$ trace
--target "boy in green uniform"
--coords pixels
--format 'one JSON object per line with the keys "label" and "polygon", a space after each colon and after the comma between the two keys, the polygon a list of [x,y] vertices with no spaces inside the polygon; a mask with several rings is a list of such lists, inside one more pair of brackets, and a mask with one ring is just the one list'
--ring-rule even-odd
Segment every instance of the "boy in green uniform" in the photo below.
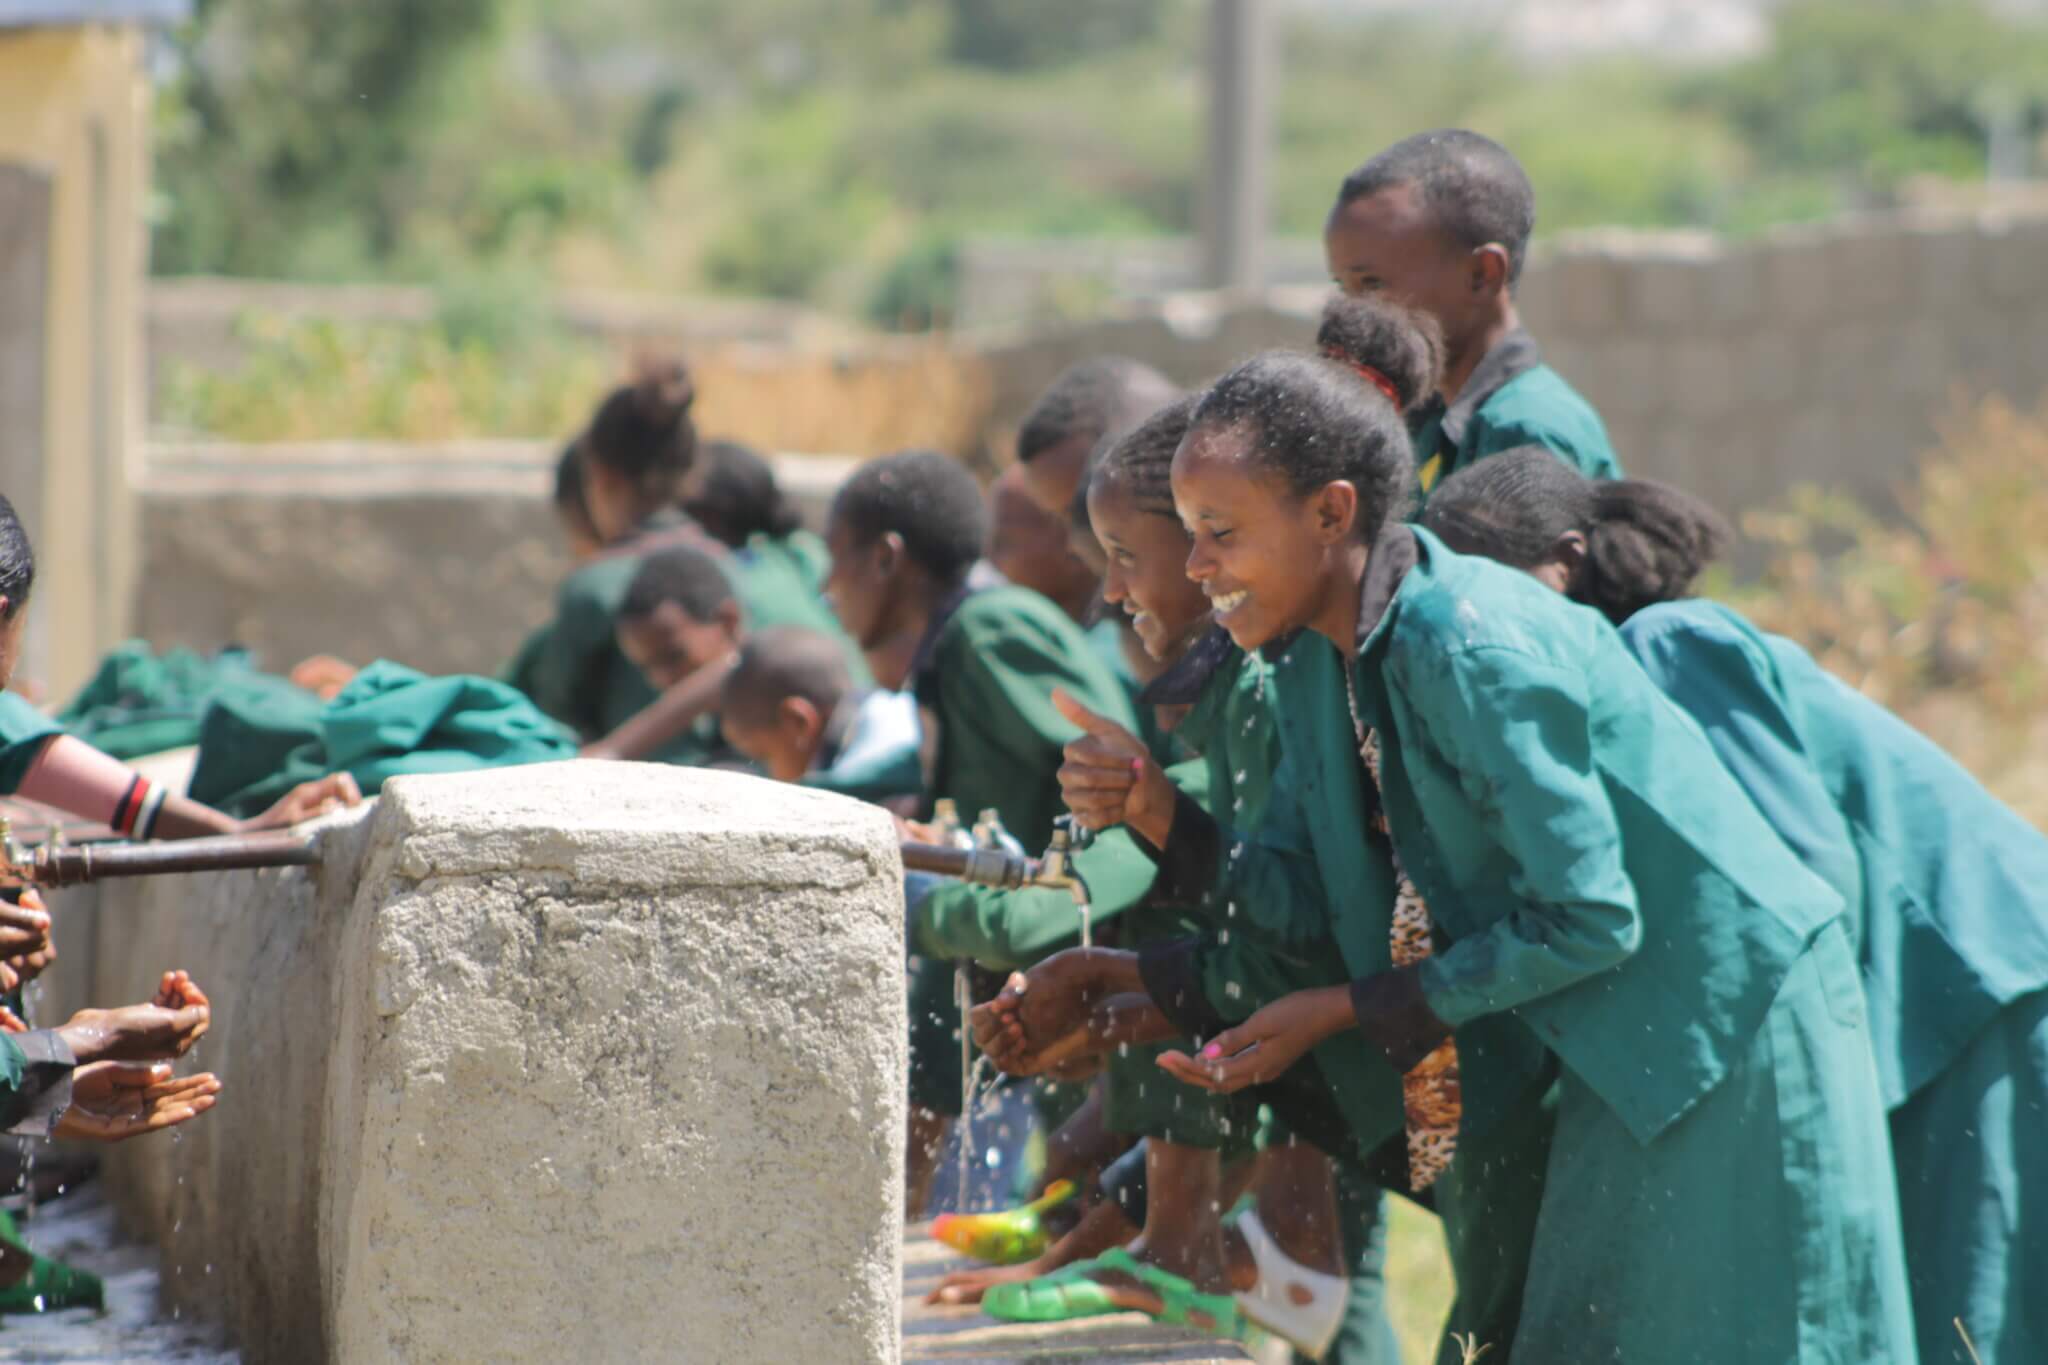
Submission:
{"label": "boy in green uniform", "polygon": [[[1053,708],[1052,691],[1060,687],[1129,724],[1134,718],[1127,692],[1093,654],[1079,629],[1064,613],[1036,593],[1009,587],[970,593],[966,578],[984,548],[985,514],[979,489],[963,466],[936,453],[909,453],[870,462],[853,475],[835,497],[826,534],[832,562],[825,593],[883,687],[912,689],[920,709],[925,812],[938,797],[949,797],[969,816],[993,808],[1011,834],[1029,848],[1045,846],[1061,808],[1057,775],[1063,743],[1079,732]],[[931,1156],[959,1105],[960,1077],[949,969],[934,958],[918,969],[912,994],[912,1208],[921,1207],[931,1169]]]}
{"label": "boy in green uniform", "polygon": [[[617,610],[617,646],[654,692],[667,693],[689,679],[706,674],[721,681],[734,663],[744,632],[741,609],[724,569],[708,552],[687,546],[674,546],[649,555],[640,564]],[[707,711],[663,752],[667,761],[691,765],[737,766],[745,762],[723,736],[717,712]]]}
{"label": "boy in green uniform", "polygon": [[777,627],[749,634],[722,686],[718,717],[729,742],[776,780],[812,786],[878,803],[919,796],[922,784],[919,762],[919,726],[915,700],[906,693],[856,687],[837,639],[797,627]]}
{"label": "boy in green uniform", "polygon": [[1542,357],[1536,342],[1521,325],[1512,292],[1524,262],[1535,215],[1534,191],[1518,162],[1500,144],[1464,130],[1438,130],[1409,137],[1370,159],[1343,182],[1325,226],[1324,243],[1331,277],[1346,295],[1391,297],[1434,318],[1444,335],[1445,363],[1437,398],[1408,415],[1419,487],[1424,499],[1439,480],[1487,455],[1525,444],[1542,445],[1592,478],[1619,478],[1620,468],[1598,414]]}

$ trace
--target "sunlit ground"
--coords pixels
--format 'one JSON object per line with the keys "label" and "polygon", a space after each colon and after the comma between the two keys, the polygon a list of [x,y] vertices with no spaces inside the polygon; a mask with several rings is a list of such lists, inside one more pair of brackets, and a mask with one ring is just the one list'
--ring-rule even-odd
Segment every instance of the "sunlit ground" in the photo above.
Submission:
{"label": "sunlit ground", "polygon": [[1396,1196],[1387,1200],[1390,1216],[1390,1236],[1386,1278],[1391,1316],[1407,1365],[1436,1365],[1432,1353],[1452,1299],[1452,1277],[1437,1217]]}

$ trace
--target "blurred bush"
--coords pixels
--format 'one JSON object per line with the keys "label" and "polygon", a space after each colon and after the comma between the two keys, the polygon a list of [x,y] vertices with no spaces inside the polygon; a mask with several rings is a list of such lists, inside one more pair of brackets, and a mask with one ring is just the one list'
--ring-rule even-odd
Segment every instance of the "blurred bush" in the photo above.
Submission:
{"label": "blurred bush", "polygon": [[1728,593],[1762,625],[1800,641],[1841,678],[1904,715],[2040,824],[2048,827],[2048,728],[2038,720],[2048,693],[2048,406],[2031,415],[1993,398],[1973,407],[1960,403],[1942,426],[1942,442],[1899,493],[1899,517],[1886,517],[1842,496],[1806,487],[1744,520],[1744,529],[1771,549],[1770,565],[1757,581]]}

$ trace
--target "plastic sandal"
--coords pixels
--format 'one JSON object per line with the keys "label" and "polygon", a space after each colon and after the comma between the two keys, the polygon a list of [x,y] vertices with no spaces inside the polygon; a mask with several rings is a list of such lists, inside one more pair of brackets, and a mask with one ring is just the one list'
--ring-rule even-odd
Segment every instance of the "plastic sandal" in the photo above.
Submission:
{"label": "plastic sandal", "polygon": [[1055,1322],[1134,1311],[1113,1301],[1107,1289],[1090,1277],[1096,1270],[1121,1272],[1151,1289],[1163,1303],[1156,1320],[1244,1344],[1258,1352],[1272,1343],[1273,1338],[1243,1314],[1230,1293],[1202,1293],[1184,1278],[1141,1262],[1120,1247],[1024,1284],[1000,1285],[989,1290],[981,1305],[989,1315],[1007,1321]]}
{"label": "plastic sandal", "polygon": [[1071,1180],[1055,1181],[1040,1198],[1018,1208],[987,1214],[941,1214],[931,1225],[932,1238],[979,1261],[1001,1265],[1021,1264],[1044,1253],[1052,1237],[1043,1225],[1043,1215],[1073,1198],[1078,1188]]}
{"label": "plastic sandal", "polygon": [[[21,1280],[0,1290],[0,1314],[34,1314],[76,1307],[104,1310],[104,1289],[99,1277],[35,1254],[11,1235],[7,1240],[8,1250],[32,1257],[30,1269]],[[11,1234],[15,1231],[10,1218],[6,1231]]]}
{"label": "plastic sandal", "polygon": [[[1259,1276],[1253,1289],[1236,1293],[1235,1299],[1246,1315],[1312,1359],[1321,1360],[1341,1331],[1350,1290],[1349,1281],[1340,1276],[1314,1270],[1290,1258],[1258,1220],[1255,1212],[1247,1208],[1234,1222],[1249,1246]],[[1293,1295],[1298,1291],[1307,1296],[1307,1303],[1298,1303]]]}

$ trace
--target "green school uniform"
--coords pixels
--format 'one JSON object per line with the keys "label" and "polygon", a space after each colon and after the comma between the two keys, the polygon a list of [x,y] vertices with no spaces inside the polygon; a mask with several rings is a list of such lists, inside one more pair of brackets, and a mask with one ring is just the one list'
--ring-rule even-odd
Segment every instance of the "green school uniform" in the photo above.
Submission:
{"label": "green school uniform", "polygon": [[[603,737],[653,702],[658,694],[620,649],[616,639],[617,614],[645,556],[684,543],[711,554],[726,571],[749,629],[783,625],[803,626],[845,639],[836,621],[788,562],[775,555],[744,563],[676,510],[666,509],[569,575],[558,590],[554,617],[525,641],[500,678],[523,690],[546,714],[570,727],[586,742]],[[708,734],[692,732],[652,756],[656,761],[689,764],[706,762]],[[867,678],[865,666],[848,643],[849,667],[860,681]],[[712,744],[709,751],[722,756],[723,746]]]}
{"label": "green school uniform", "polygon": [[1962,1317],[1985,1360],[2048,1360],[2048,1309],[2038,1289],[2048,1282],[2048,1149],[2016,1138],[2048,1117],[2048,840],[1982,787],[1968,772],[1899,718],[1836,679],[1791,640],[1763,633],[1725,606],[1698,600],[1654,606],[1629,619],[1620,634],[1652,679],[1701,725],[1719,755],[1786,842],[1845,898],[1860,961],[1885,1102],[1891,1111],[1897,1173],[1922,1360],[1965,1359],[1952,1319]]}
{"label": "green school uniform", "polygon": [[[1430,909],[1440,948],[1414,972],[1430,1012],[1458,1030],[1465,1095],[1499,1082],[1462,1053],[1471,1024],[1510,1015],[1542,1039],[1561,1061],[1557,1117],[1515,1349],[1524,1360],[1870,1361],[1912,1359],[1913,1345],[1900,1236],[1869,1031],[1838,897],[1778,840],[1692,722],[1635,665],[1611,625],[1514,569],[1451,553],[1426,532],[1396,527],[1373,548],[1352,675],[1359,718],[1381,736],[1383,802],[1394,848]],[[1361,1029],[1390,1049],[1413,1048],[1399,1019],[1360,1008]]]}
{"label": "green school uniform", "polygon": [[63,727],[14,691],[0,692],[0,795],[11,795],[18,791],[28,770],[51,738],[64,733]]}
{"label": "green school uniform", "polygon": [[458,675],[431,678],[389,661],[378,661],[363,670],[328,703],[279,679],[253,678],[218,694],[202,719],[199,754],[189,787],[193,798],[242,817],[259,813],[300,783],[338,770],[352,773],[365,795],[374,795],[391,776],[410,773],[459,771],[574,758],[578,747],[572,734],[540,713],[525,696],[496,680]]}
{"label": "green school uniform", "polygon": [[1543,445],[1591,479],[1621,478],[1621,470],[1602,421],[1591,405],[1542,359],[1539,347],[1527,331],[1518,328],[1488,351],[1452,404],[1445,405],[1439,396],[1411,413],[1409,424],[1420,490],[1424,499],[1439,482],[1480,459],[1522,445]]}
{"label": "green school uniform", "polygon": [[741,558],[776,562],[814,598],[820,598],[830,566],[830,553],[822,539],[810,530],[799,529],[785,536],[775,537],[762,532],[751,535],[740,552]]}
{"label": "green school uniform", "polygon": [[[1008,586],[957,593],[936,612],[914,656],[910,676],[931,761],[923,792],[926,812],[940,796],[953,799],[966,820],[993,808],[1010,834],[1032,852],[1045,848],[1063,806],[1057,779],[1064,744],[1080,733],[1052,707],[1051,692],[1061,687],[1094,711],[1128,727],[1136,722],[1128,695],[1061,609],[1035,592]],[[940,957],[923,957],[914,971],[910,990],[913,1103],[940,1113],[958,1112],[961,1081],[952,967]]]}
{"label": "green school uniform", "polygon": [[20,1034],[0,1034],[0,1133],[24,1137],[48,1137],[70,1101],[74,1059],[69,1047],[51,1030],[35,1030]]}
{"label": "green school uniform", "polygon": [[906,693],[877,690],[846,698],[828,724],[825,740],[810,772],[801,779],[802,784],[876,803],[898,796],[915,796],[921,791],[920,730],[915,699]]}
{"label": "green school uniform", "polygon": [[130,759],[196,744],[201,713],[217,690],[257,672],[246,651],[231,649],[209,658],[179,647],[158,653],[144,641],[127,641],[105,655],[94,675],[57,717],[66,731],[117,758]]}

